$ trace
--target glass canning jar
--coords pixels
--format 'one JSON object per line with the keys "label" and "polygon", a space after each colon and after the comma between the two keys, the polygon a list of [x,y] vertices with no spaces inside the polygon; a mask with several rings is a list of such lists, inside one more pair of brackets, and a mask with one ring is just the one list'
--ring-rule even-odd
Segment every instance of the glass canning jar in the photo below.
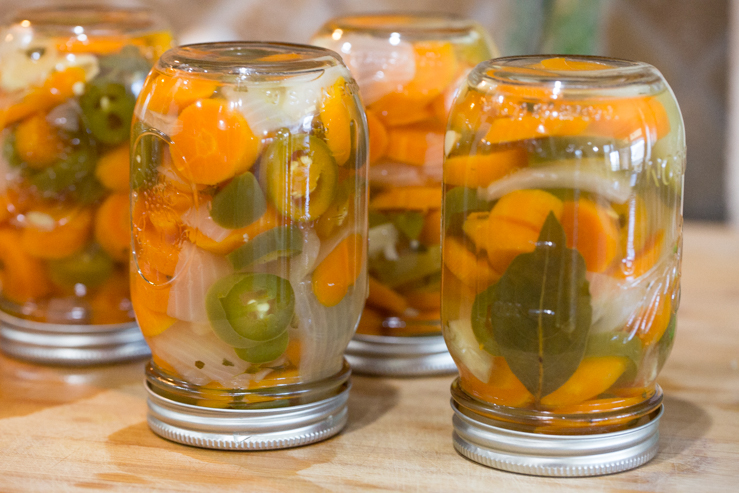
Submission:
{"label": "glass canning jar", "polygon": [[451,111],[447,134],[450,145],[444,164],[442,319],[445,338],[461,374],[452,387],[456,448],[467,457],[495,467],[534,474],[557,475],[605,474],[638,466],[654,457],[662,392],[655,380],[673,345],[680,294],[683,181],[686,151],[683,121],[673,93],[657,69],[644,63],[593,57],[507,57],[480,64],[468,78]]}
{"label": "glass canning jar", "polygon": [[338,51],[357,81],[366,111],[370,138],[369,153],[370,157],[369,252],[368,263],[370,292],[357,333],[346,351],[353,370],[364,373],[391,375],[421,375],[455,372],[455,367],[441,337],[440,314],[441,253],[441,180],[447,116],[458,87],[475,65],[497,55],[497,49],[481,26],[475,22],[451,16],[415,14],[354,15],[335,19],[325,24],[312,39],[312,43]]}
{"label": "glass canning jar", "polygon": [[367,293],[366,259],[367,203],[367,131],[356,84],[336,53],[321,48],[301,45],[239,42],[183,46],[166,52],[149,75],[137,103],[133,127],[131,195],[133,239],[132,297],[137,319],[154,357],[146,372],[150,399],[149,423],[153,430],[166,438],[204,447],[234,449],[266,449],[301,445],[333,436],[345,425],[349,370],[342,355],[356,328]]}
{"label": "glass canning jar", "polygon": [[0,43],[0,124],[3,149],[0,159],[0,321],[0,346],[9,355],[37,362],[80,365],[111,362],[147,356],[149,352],[135,323],[129,295],[128,260],[130,247],[128,191],[130,129],[135,100],[154,61],[174,43],[167,24],[150,10],[81,6],[21,10],[4,19]]}

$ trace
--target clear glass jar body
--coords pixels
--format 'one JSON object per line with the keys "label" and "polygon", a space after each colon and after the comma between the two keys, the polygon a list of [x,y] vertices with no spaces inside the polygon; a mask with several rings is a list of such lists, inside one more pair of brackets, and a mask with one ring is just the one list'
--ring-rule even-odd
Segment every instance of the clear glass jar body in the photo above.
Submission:
{"label": "clear glass jar body", "polygon": [[654,382],[672,347],[679,301],[682,234],[682,194],[685,159],[684,127],[675,97],[659,71],[646,64],[601,58],[536,56],[503,58],[479,65],[470,75],[451,112],[447,135],[450,146],[444,165],[444,196],[442,312],[445,339],[461,373],[452,391],[460,405],[524,430],[547,433],[595,433],[629,424],[654,411],[661,401],[661,391]]}
{"label": "clear glass jar body", "polygon": [[[310,387],[342,373],[343,353],[356,328],[366,296],[366,126],[354,81],[335,53],[315,47],[259,43],[224,43],[183,46],[165,54],[150,74],[138,100],[134,122],[131,192],[133,237],[132,296],[137,319],[154,357],[147,375],[154,391],[177,401],[211,407],[236,408],[271,405],[264,401],[318,398]],[[276,386],[281,397],[264,397]]]}
{"label": "clear glass jar body", "polygon": [[2,180],[0,186],[0,261],[3,265],[0,310],[12,317],[49,324],[109,326],[135,322],[128,289],[129,231],[128,190],[130,126],[136,97],[154,61],[174,43],[168,26],[150,11],[96,7],[64,7],[21,11],[6,19],[0,51],[0,121],[2,125],[3,155],[0,161]]}
{"label": "clear glass jar body", "polygon": [[440,229],[442,159],[444,154],[447,115],[458,86],[475,65],[497,55],[497,50],[481,26],[472,21],[435,15],[400,14],[353,16],[335,19],[325,24],[313,38],[312,43],[335,50],[341,55],[357,81],[366,110],[370,137],[369,271],[370,292],[357,334],[387,336],[411,336],[439,334],[441,263]]}

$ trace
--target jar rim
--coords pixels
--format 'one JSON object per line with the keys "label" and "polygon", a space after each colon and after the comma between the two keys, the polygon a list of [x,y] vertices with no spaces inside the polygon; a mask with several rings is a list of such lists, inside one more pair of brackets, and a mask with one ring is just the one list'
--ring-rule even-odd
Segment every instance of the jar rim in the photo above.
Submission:
{"label": "jar rim", "polygon": [[49,7],[36,7],[16,10],[5,17],[6,24],[19,24],[23,27],[32,29],[37,28],[53,34],[92,35],[116,35],[155,31],[168,29],[168,24],[155,10],[144,7],[131,7],[96,5],[61,5]]}
{"label": "jar rim", "polygon": [[234,74],[248,76],[282,75],[307,73],[333,66],[344,66],[340,56],[331,50],[311,45],[277,42],[245,41],[201,43],[185,45],[173,48],[164,53],[158,62],[158,67],[165,70],[172,69],[191,73],[210,74]]}
{"label": "jar rim", "polygon": [[333,31],[337,29],[361,31],[370,34],[377,34],[388,35],[394,33],[412,36],[439,37],[454,35],[464,35],[480,26],[476,21],[459,16],[455,14],[439,12],[384,12],[353,14],[337,17],[330,20],[324,25],[323,29]]}
{"label": "jar rim", "polygon": [[[584,55],[553,55],[530,55],[503,57],[489,60],[480,64],[475,68],[471,77],[479,88],[486,85],[489,91],[502,84],[523,87],[560,86],[564,89],[589,89],[602,90],[617,89],[629,86],[663,84],[664,80],[658,69],[648,63],[618,58]],[[573,70],[561,70],[540,66],[542,61],[561,58],[568,62],[601,64],[604,68]]]}

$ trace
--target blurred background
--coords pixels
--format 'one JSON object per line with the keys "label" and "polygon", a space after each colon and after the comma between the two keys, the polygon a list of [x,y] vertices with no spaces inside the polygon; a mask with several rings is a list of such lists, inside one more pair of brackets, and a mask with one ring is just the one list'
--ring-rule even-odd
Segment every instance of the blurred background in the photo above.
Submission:
{"label": "blurred background", "polygon": [[[730,98],[728,80],[732,72],[730,31],[731,15],[739,11],[730,7],[737,0],[402,0],[217,0],[146,0],[145,4],[156,8],[169,18],[182,43],[238,39],[304,42],[329,18],[349,13],[393,10],[449,12],[475,19],[488,29],[504,55],[539,53],[562,53],[595,54],[640,60],[653,64],[663,73],[675,92],[685,119],[688,146],[684,211],[687,219],[731,222],[739,226],[739,198],[732,192],[739,187],[739,164],[733,160],[728,167],[726,157],[739,154],[739,138],[727,139],[727,135],[739,134],[739,126],[731,123],[739,120],[739,97]],[[5,13],[19,6],[19,0],[0,0],[0,11]],[[128,4],[143,3],[136,0],[116,0],[103,3]],[[23,6],[60,2],[23,1]],[[735,101],[737,109],[732,111],[728,101]]]}

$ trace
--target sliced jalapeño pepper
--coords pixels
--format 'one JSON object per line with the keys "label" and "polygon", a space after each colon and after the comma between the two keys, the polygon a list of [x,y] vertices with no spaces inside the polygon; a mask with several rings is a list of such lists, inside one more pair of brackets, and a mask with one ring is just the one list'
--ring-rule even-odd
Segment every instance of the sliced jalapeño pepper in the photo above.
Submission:
{"label": "sliced jalape\u00f1o pepper", "polygon": [[72,287],[78,284],[82,284],[88,288],[94,288],[105,282],[113,272],[114,265],[110,257],[96,244],[89,248],[65,258],[49,261],[49,274],[52,281],[56,284],[63,287]]}
{"label": "sliced jalape\u00f1o pepper", "polygon": [[124,85],[103,80],[97,80],[89,83],[85,92],[80,99],[80,105],[88,127],[94,138],[105,144],[114,145],[122,143],[129,138],[132,119],[135,103],[135,99],[126,89]]}
{"label": "sliced jalape\u00f1o pepper", "polygon": [[289,136],[288,132],[282,131],[265,152],[262,161],[267,187],[268,196],[279,212],[301,222],[311,221],[321,216],[330,206],[336,189],[338,172],[338,167],[326,143],[317,137],[306,134]]}
{"label": "sliced jalape\u00f1o pepper", "polygon": [[248,226],[261,217],[265,212],[267,208],[266,200],[257,180],[251,172],[245,172],[235,178],[215,195],[212,201],[210,215],[217,224],[225,228],[236,229]]}
{"label": "sliced jalape\u00f1o pepper", "polygon": [[276,227],[258,235],[226,256],[229,261],[236,270],[241,270],[253,265],[266,263],[282,257],[289,257],[301,253],[303,245],[303,236],[301,230],[295,225]]}
{"label": "sliced jalape\u00f1o pepper", "polygon": [[294,292],[288,280],[272,274],[260,273],[236,273],[221,279],[208,290],[206,297],[206,308],[211,326],[218,337],[235,348],[254,348],[267,341],[280,337],[287,327],[293,317],[295,299]]}
{"label": "sliced jalape\u00f1o pepper", "polygon": [[251,348],[236,348],[235,351],[239,358],[250,363],[257,364],[266,363],[274,360],[281,356],[286,351],[289,340],[288,332],[284,331],[281,335],[274,339],[265,342]]}

